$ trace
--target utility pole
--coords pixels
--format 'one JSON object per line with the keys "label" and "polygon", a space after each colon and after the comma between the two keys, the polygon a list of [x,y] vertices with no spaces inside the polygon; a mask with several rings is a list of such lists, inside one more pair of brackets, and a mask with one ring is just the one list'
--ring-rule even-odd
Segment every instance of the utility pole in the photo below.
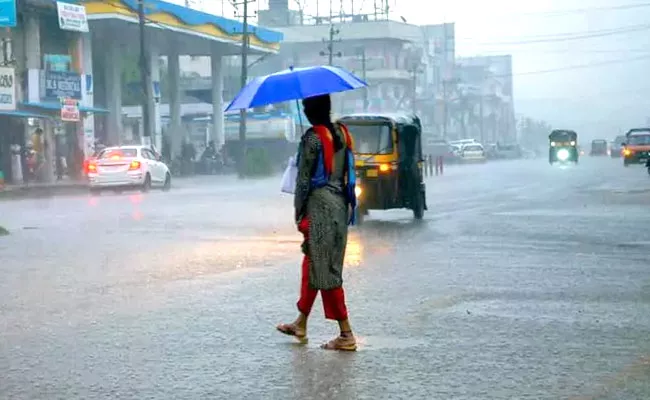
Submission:
{"label": "utility pole", "polygon": [[[366,62],[366,56],[365,47],[361,48],[362,54],[361,53],[362,60],[361,58],[362,66],[362,78],[364,82],[367,82],[367,78],[366,75],[367,71]],[[367,112],[369,107],[368,88],[364,86],[364,112]]]}
{"label": "utility pole", "polygon": [[[256,0],[244,0],[240,3],[233,3],[235,6],[240,4],[243,5],[243,19],[241,55],[241,86],[242,90],[246,86],[248,78],[248,56],[249,48],[248,3]],[[247,113],[245,109],[241,109],[240,112],[239,135],[239,148],[240,152],[239,157],[239,174],[241,178],[245,175],[246,167],[246,117]]]}
{"label": "utility pole", "polygon": [[144,0],[138,0],[138,7],[139,30],[140,48],[140,70],[142,90],[142,99],[141,103],[142,107],[143,129],[141,136],[145,145],[151,144],[152,129],[151,124],[150,112],[153,107],[153,89],[151,84],[149,58],[147,52],[145,7]]}
{"label": "utility pole", "polygon": [[443,140],[447,138],[448,116],[448,86],[449,82],[446,78],[442,80],[443,90],[443,130],[442,134]]}
{"label": "utility pole", "polygon": [[330,22],[329,37],[327,40],[323,38],[323,42],[327,42],[327,52],[323,51],[319,52],[321,56],[328,56],[328,65],[333,66],[333,56],[341,57],[343,53],[339,52],[334,53],[334,43],[340,41],[340,39],[335,40],[335,37],[341,32],[333,27],[335,26]]}
{"label": "utility pole", "polygon": [[482,89],[480,95],[479,112],[479,119],[480,117],[479,124],[480,132],[481,144],[486,145],[485,141],[484,122],[484,94]]}
{"label": "utility pole", "polygon": [[418,71],[417,67],[413,67],[412,88],[412,110],[413,114],[417,114],[416,100],[417,98],[417,87],[416,89],[417,83],[417,75]]}
{"label": "utility pole", "polygon": [[[362,77],[363,81],[367,81],[367,76],[366,56],[365,47],[361,46],[356,49],[356,54],[360,57],[362,73]],[[364,112],[367,112],[369,107],[368,88],[364,86],[363,91],[363,108]]]}

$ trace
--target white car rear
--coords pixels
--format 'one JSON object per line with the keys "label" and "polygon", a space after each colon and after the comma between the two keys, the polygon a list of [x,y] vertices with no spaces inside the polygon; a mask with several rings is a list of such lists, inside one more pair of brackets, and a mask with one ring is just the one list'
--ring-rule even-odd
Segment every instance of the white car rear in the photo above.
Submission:
{"label": "white car rear", "polygon": [[111,189],[118,190],[136,188],[146,191],[153,187],[159,187],[167,191],[171,186],[171,175],[168,168],[150,148],[145,146],[124,146],[120,147],[105,148],[88,166],[87,174],[91,191],[99,191],[103,189]]}
{"label": "white car rear", "polygon": [[463,146],[460,154],[463,161],[470,162],[482,162],[486,161],[485,151],[482,145],[478,143],[473,143],[471,144],[467,144]]}

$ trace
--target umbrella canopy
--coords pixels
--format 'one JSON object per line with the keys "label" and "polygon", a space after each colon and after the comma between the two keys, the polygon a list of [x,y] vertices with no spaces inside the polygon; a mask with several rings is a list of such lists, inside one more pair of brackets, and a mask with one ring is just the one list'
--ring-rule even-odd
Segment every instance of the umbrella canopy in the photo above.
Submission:
{"label": "umbrella canopy", "polygon": [[264,76],[255,78],[239,92],[224,111],[229,111],[253,108],[286,101],[303,99],[308,97],[352,90],[368,86],[365,82],[342,68],[330,66],[317,66],[313,67],[292,68]]}

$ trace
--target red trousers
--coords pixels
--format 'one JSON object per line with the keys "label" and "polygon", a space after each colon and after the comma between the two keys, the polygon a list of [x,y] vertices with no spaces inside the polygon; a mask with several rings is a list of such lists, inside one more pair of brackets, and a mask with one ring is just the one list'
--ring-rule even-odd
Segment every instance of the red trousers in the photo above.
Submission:
{"label": "red trousers", "polygon": [[[342,287],[320,291],[324,308],[324,312],[327,319],[340,321],[348,319],[348,313],[346,308],[344,291]],[[307,316],[309,315],[319,291],[310,287],[309,282],[309,257],[305,255],[302,263],[301,280],[300,297],[297,303],[297,307],[300,312]],[[299,227],[299,231],[303,233],[306,241],[309,236],[309,221],[306,217],[301,220]]]}

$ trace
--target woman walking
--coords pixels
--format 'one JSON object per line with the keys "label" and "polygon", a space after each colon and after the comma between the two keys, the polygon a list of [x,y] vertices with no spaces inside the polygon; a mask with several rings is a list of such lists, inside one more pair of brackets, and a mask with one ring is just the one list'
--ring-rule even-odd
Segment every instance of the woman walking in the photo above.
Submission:
{"label": "woman walking", "polygon": [[312,126],[302,137],[299,151],[298,170],[294,200],[295,218],[298,229],[304,236],[301,286],[299,300],[297,304],[299,315],[293,323],[277,325],[277,329],[284,334],[294,336],[300,340],[306,340],[308,318],[317,295],[320,290],[326,318],[339,322],[340,335],[321,346],[329,350],[356,351],[356,341],[349,322],[342,282],[342,272],[349,224],[353,215],[354,191],[350,184],[355,179],[349,174],[354,174],[354,160],[352,154],[352,140],[345,126],[340,124],[334,125],[331,120],[331,100],[329,94],[303,99],[304,112]]}

